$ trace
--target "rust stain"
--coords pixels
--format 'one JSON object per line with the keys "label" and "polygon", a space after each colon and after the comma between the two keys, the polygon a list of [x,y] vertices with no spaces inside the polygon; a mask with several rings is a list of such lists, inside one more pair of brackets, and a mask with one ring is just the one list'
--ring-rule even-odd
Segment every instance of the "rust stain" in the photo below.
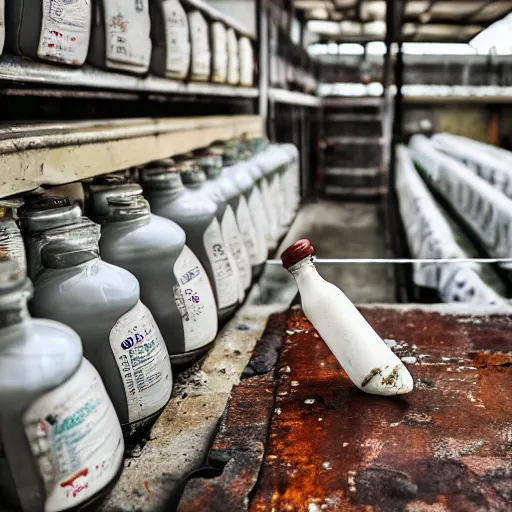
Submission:
{"label": "rust stain", "polygon": [[152,496],[149,488],[149,484],[147,480],[144,480],[143,484],[147,499],[151,502],[152,500]]}
{"label": "rust stain", "polygon": [[241,512],[247,510],[250,495],[257,481],[264,455],[270,420],[274,406],[275,390],[277,383],[274,377],[278,353],[269,358],[265,357],[263,348],[272,347],[276,352],[283,343],[287,317],[285,313],[270,316],[265,330],[254,351],[249,366],[253,371],[244,373],[246,377],[234,389],[209,453],[206,468],[196,474],[186,485],[178,507],[179,512],[215,511],[226,512]]}
{"label": "rust stain", "polygon": [[397,342],[393,348],[399,357],[407,357],[417,362],[407,365],[414,377],[416,387],[412,394],[390,398],[365,394],[355,387],[300,310],[293,310],[288,318],[287,337],[277,366],[287,370],[277,373],[276,400],[262,469],[248,507],[251,512],[313,512],[325,510],[349,512],[449,512],[511,511],[512,498],[512,355],[512,317],[455,317],[420,311],[362,308],[362,313],[382,337]]}

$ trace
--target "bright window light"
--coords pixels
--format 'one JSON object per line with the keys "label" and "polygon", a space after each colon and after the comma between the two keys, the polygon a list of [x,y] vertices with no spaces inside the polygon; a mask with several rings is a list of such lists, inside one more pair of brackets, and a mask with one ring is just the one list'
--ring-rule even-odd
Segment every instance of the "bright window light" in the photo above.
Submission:
{"label": "bright window light", "polygon": [[353,43],[343,43],[339,45],[339,54],[344,55],[363,55],[364,53],[364,48],[361,44]]}
{"label": "bright window light", "polygon": [[495,48],[496,54],[501,55],[507,55],[512,54],[512,13],[496,22],[474,37],[470,44],[480,54],[488,54],[491,49]]}

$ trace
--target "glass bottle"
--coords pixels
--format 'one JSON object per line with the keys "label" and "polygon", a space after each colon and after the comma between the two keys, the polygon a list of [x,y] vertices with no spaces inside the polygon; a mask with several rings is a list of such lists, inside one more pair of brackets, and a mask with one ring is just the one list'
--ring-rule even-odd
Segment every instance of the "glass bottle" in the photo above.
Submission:
{"label": "glass bottle", "polygon": [[90,0],[76,0],[72,2],[56,2],[52,0],[6,0],[5,5],[6,48],[11,52],[21,56],[75,66],[80,66],[85,62],[88,52],[92,19],[92,9]]}
{"label": "glass bottle", "polygon": [[90,46],[87,60],[94,66],[111,70],[118,70],[136,74],[145,74],[148,70],[151,57],[151,40],[150,36],[151,22],[149,10],[149,0],[98,0],[92,4],[94,11]]}
{"label": "glass bottle", "polygon": [[192,190],[185,188],[180,172],[192,174],[198,177],[198,166],[195,160],[185,157],[177,163],[171,160],[158,161],[147,166],[143,173],[144,193],[155,213],[176,223],[185,231],[187,244],[198,258],[205,270],[211,282],[217,301],[219,323],[223,324],[231,317],[238,305],[238,284],[236,270],[228,256],[219,223],[216,216],[218,206],[199,188]]}
{"label": "glass bottle", "polygon": [[295,243],[282,254],[283,265],[294,277],[300,292],[303,311],[330,349],[351,380],[360,390],[371,394],[384,395],[393,395],[409,393],[413,388],[413,379],[401,360],[390,350],[357,309],[341,290],[321,277],[316,270],[312,258],[314,250],[309,241],[304,239]]}
{"label": "glass bottle", "polygon": [[[11,259],[10,247],[0,242],[0,494],[3,504],[8,504],[27,512],[53,512],[71,510],[98,497],[111,487],[122,469],[124,450],[123,436],[115,410],[97,371],[82,355],[82,346],[79,336],[70,328],[53,320],[31,318],[27,306],[27,299],[32,295],[32,284],[19,269],[19,265]],[[0,220],[0,240],[3,229]]]}
{"label": "glass bottle", "polygon": [[43,245],[41,256],[44,268],[35,281],[35,292],[30,307],[34,316],[59,321],[74,329],[82,339],[84,354],[100,373],[122,424],[134,427],[146,421],[160,411],[169,400],[172,388],[172,376],[168,354],[161,334],[149,310],[140,300],[139,284],[136,278],[126,270],[101,260],[99,253],[100,226],[85,217],[75,224],[45,231],[42,235]]}
{"label": "glass bottle", "polygon": [[141,300],[150,310],[164,338],[173,365],[183,365],[195,362],[207,353],[216,336],[218,324],[215,298],[207,275],[199,260],[185,243],[185,232],[175,222],[151,213],[149,205],[142,195],[142,188],[138,184],[94,185],[90,187],[90,213],[101,225],[100,253],[103,259],[132,273],[139,280]]}

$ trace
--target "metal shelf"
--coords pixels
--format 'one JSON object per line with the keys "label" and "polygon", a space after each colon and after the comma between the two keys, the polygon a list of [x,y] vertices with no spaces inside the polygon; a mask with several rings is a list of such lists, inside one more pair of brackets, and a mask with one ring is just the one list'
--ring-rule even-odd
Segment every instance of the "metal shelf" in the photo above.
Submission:
{"label": "metal shelf", "polygon": [[259,94],[258,88],[195,82],[188,83],[154,76],[140,77],[105,71],[86,65],[79,68],[66,67],[23,59],[19,57],[10,55],[2,55],[0,59],[0,79],[14,83],[21,83],[42,86],[46,89],[57,87],[55,95],[60,95],[61,88],[81,88],[105,91],[120,91],[124,92],[167,95],[168,94],[182,95],[217,96],[239,98],[256,98]]}
{"label": "metal shelf", "polygon": [[322,98],[322,106],[327,107],[379,107],[383,106],[383,102],[384,98],[380,97],[350,97],[344,96],[342,97],[326,97]]}
{"label": "metal shelf", "polygon": [[479,96],[458,96],[454,95],[444,96],[432,96],[428,95],[422,96],[407,96],[403,95],[403,103],[414,104],[465,104],[469,103],[478,104],[508,104],[512,103],[512,96],[499,95]]}
{"label": "metal shelf", "polygon": [[217,116],[193,118],[133,119],[55,123],[13,126],[0,129],[0,198],[32,190],[42,185],[59,185],[144,164],[150,161],[186,152],[206,146],[215,140],[240,136],[245,133],[254,136],[261,136],[264,132],[263,119],[258,116]]}
{"label": "metal shelf", "polygon": [[348,144],[383,144],[386,142],[386,138],[381,136],[377,137],[349,136],[331,136],[325,138],[327,145]]}
{"label": "metal shelf", "polygon": [[342,121],[349,122],[377,122],[382,120],[382,116],[379,114],[369,114],[347,113],[342,113],[338,114],[331,114],[327,116],[325,120],[328,122],[338,122]]}
{"label": "metal shelf", "polygon": [[376,177],[381,173],[381,169],[379,167],[359,168],[328,167],[324,171],[326,176],[335,176],[350,177],[354,176],[361,177]]}
{"label": "metal shelf", "polygon": [[322,105],[321,99],[315,96],[294,91],[290,91],[283,89],[273,88],[269,88],[268,92],[268,96],[269,100],[278,103],[290,104],[300,106],[318,107]]}

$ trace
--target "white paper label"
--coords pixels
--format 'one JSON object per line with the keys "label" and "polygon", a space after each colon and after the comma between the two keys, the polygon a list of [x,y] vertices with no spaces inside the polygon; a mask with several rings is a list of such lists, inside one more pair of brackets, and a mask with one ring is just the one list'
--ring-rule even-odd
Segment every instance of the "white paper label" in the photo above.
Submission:
{"label": "white paper label", "polygon": [[233,210],[228,204],[222,219],[221,226],[222,235],[236,263],[239,277],[242,286],[241,295],[241,301],[245,295],[244,291],[250,287],[252,279],[251,266],[250,258],[246,248],[241,234],[237,225],[235,216]]}
{"label": "white paper label", "polygon": [[206,273],[200,262],[191,250],[186,245],[174,264],[174,273],[178,283],[174,288],[174,299],[182,318],[185,340],[185,350],[189,351],[203,347],[213,341],[217,332],[217,309],[215,299]]}
{"label": "white paper label", "polygon": [[257,238],[257,243],[258,257],[261,262],[265,262],[267,258],[268,252],[266,237],[266,228],[268,224],[264,207],[259,189],[255,186],[253,189],[249,198],[248,205],[255,230]]}
{"label": "white paper label", "polygon": [[228,256],[217,219],[214,219],[208,228],[204,231],[203,240],[204,246],[210,263],[212,267],[214,277],[219,309],[223,309],[234,305],[238,300],[237,276]]}
{"label": "white paper label", "polygon": [[139,301],[135,307],[119,318],[110,333],[110,345],[118,366],[124,385],[128,407],[128,415],[130,423],[142,420],[155,413],[166,405],[170,397],[172,386],[172,378],[171,367],[167,349],[160,332],[148,308]]}
{"label": "white paper label", "polygon": [[240,69],[240,81],[241,85],[248,86],[252,86],[254,81],[254,57],[252,45],[250,41],[247,37],[242,37],[239,41]]}
{"label": "white paper label", "polygon": [[258,248],[258,241],[255,229],[251,219],[250,213],[247,202],[244,196],[241,196],[240,199],[236,214],[236,218],[244,243],[249,255],[252,266],[258,265],[262,263]]}
{"label": "white paper label", "polygon": [[239,50],[238,43],[235,31],[231,28],[227,30],[228,63],[228,83],[235,85],[239,83],[240,79],[240,73]]}
{"label": "white paper label", "polygon": [[66,383],[39,398],[28,408],[23,417],[23,425],[34,456],[37,462],[46,490],[45,512],[55,512],[75,507],[93,496],[111,482],[119,470],[123,461],[124,445],[121,428],[114,409],[98,372],[87,360],[83,359],[80,368]]}
{"label": "white paper label", "polygon": [[226,82],[228,70],[227,33],[225,26],[219,22],[214,22],[211,27],[212,35],[212,48],[213,70],[213,81],[220,82]]}
{"label": "white paper label", "polygon": [[42,23],[37,54],[39,58],[75,65],[82,65],[86,59],[89,45],[91,22],[91,2],[87,0],[42,0]]}
{"label": "white paper label", "polygon": [[167,48],[166,63],[166,70],[177,77],[182,78],[186,77],[189,70],[191,49],[189,41],[189,28],[187,15],[181,4],[178,0],[165,0],[162,5],[165,19],[166,41]]}
{"label": "white paper label", "polygon": [[148,0],[102,0],[105,12],[106,48],[106,54],[109,67],[122,69],[134,66],[148,70],[151,55],[150,22]]}
{"label": "white paper label", "polygon": [[198,11],[194,11],[188,14],[190,27],[190,32],[192,51],[192,76],[197,79],[208,79],[210,74],[210,63],[211,57],[209,45],[209,36],[208,25],[202,14]]}

